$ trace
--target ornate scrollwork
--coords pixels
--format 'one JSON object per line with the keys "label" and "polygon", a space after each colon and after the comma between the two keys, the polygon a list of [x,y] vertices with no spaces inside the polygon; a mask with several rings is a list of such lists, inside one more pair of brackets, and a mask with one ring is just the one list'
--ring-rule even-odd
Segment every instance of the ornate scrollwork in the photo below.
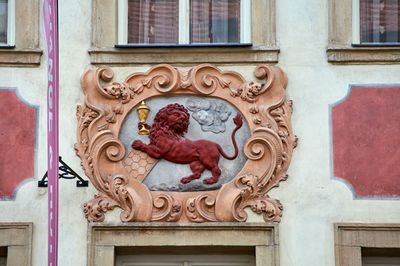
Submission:
{"label": "ornate scrollwork", "polygon": [[140,94],[146,89],[154,89],[160,93],[166,93],[171,92],[179,87],[180,83],[180,75],[179,71],[175,68],[169,65],[165,64],[161,64],[151,68],[145,73],[136,73],[128,76],[125,82],[131,86],[136,94]]}
{"label": "ornate scrollwork", "polygon": [[125,148],[123,144],[118,140],[114,139],[111,139],[104,142],[103,141],[103,146],[107,148],[106,149],[107,160],[108,159],[111,161],[115,162],[119,161],[123,159],[125,154]]}
{"label": "ornate scrollwork", "polygon": [[188,217],[189,221],[196,222],[217,221],[217,220],[214,213],[215,212],[214,208],[216,199],[212,196],[207,194],[203,195],[201,195],[195,198],[189,198],[186,203],[186,209],[185,209],[187,217]]}
{"label": "ornate scrollwork", "polygon": [[152,216],[151,221],[162,221],[164,220],[170,222],[174,221],[178,221],[181,215],[182,211],[182,202],[179,201],[171,196],[167,194],[162,194],[153,198],[153,212]]}
{"label": "ornate scrollwork", "polygon": [[124,103],[128,102],[133,95],[131,95],[131,89],[128,84],[122,83],[112,82],[111,84],[107,84],[114,78],[114,74],[111,68],[106,67],[104,68],[100,68],[96,70],[95,79],[97,89],[101,95],[109,99],[116,99],[120,100]]}
{"label": "ornate scrollwork", "polygon": [[234,202],[233,206],[236,206],[234,214],[237,221],[245,221],[247,218],[247,213],[243,210],[247,207],[250,207],[252,211],[258,214],[262,214],[265,221],[272,222],[279,222],[281,218],[283,208],[279,201],[268,198],[270,197],[262,195],[262,187],[260,184],[260,179],[256,176],[250,174],[242,176],[235,180],[235,185],[240,191],[239,195]]}
{"label": "ornate scrollwork", "polygon": [[265,85],[255,82],[252,81],[247,83],[242,84],[239,88],[235,89],[231,89],[231,95],[234,97],[239,97],[243,100],[251,103],[255,102],[258,96],[264,92],[265,92],[265,88],[264,90]]}
{"label": "ornate scrollwork", "polygon": [[[260,65],[255,68],[254,73],[255,77],[261,80],[266,80],[266,83],[262,86],[264,87],[262,93],[271,88],[272,83],[274,82],[275,76],[274,71],[274,67],[266,65],[262,64],[264,65]],[[286,76],[283,77],[286,79]],[[285,79],[285,83],[287,82]]]}
{"label": "ornate scrollwork", "polygon": [[117,202],[110,197],[101,193],[95,194],[95,198],[84,204],[83,211],[86,219],[90,222],[100,222],[104,221],[105,217],[105,212],[106,212],[113,209],[117,206],[118,206]]}
{"label": "ornate scrollwork", "polygon": [[[152,67],[146,73],[134,73],[121,82],[113,82],[114,74],[110,68],[102,68],[87,71],[80,80],[85,96],[85,104],[77,109],[78,128],[77,133],[76,154],[80,157],[84,171],[99,192],[92,200],[85,204],[84,211],[86,218],[91,222],[103,221],[105,212],[117,207],[122,209],[121,221],[188,221],[193,222],[244,221],[248,218],[244,209],[248,207],[257,214],[262,214],[265,221],[278,222],[282,215],[282,206],[278,200],[272,199],[266,193],[287,178],[287,171],[297,139],[291,126],[292,103],[285,100],[286,75],[282,70],[275,66],[260,65],[255,69],[254,74],[258,81],[246,81],[239,73],[231,71],[223,71],[209,64],[202,64],[189,69],[181,69],[165,64]],[[132,169],[126,166],[127,154],[124,146],[118,138],[119,131],[128,113],[144,99],[162,95],[180,95],[182,94],[209,96],[224,99],[236,107],[248,122],[251,135],[244,147],[244,153],[247,157],[246,163],[237,176],[217,190],[179,193],[150,191],[142,182],[143,178],[135,178],[131,176]]]}
{"label": "ornate scrollwork", "polygon": [[86,159],[81,161],[81,165],[84,170],[85,174],[89,177],[93,175],[93,169],[92,158],[88,152],[89,144],[89,138],[87,130],[89,126],[99,115],[99,113],[87,107],[79,106],[77,108],[77,117],[78,123],[82,125],[78,134],[80,141],[74,145],[75,151],[78,156]]}
{"label": "ornate scrollwork", "polygon": [[115,98],[116,99],[121,99],[122,103],[126,103],[130,101],[134,96],[135,91],[127,84],[125,83],[119,83],[113,82],[112,84],[103,88],[104,91],[109,95]]}

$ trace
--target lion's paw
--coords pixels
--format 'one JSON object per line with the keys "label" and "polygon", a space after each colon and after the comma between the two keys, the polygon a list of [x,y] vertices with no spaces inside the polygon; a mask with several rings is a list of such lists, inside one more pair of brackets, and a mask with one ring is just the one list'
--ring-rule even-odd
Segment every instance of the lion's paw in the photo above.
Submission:
{"label": "lion's paw", "polygon": [[184,177],[186,178],[183,178],[179,181],[183,184],[186,184],[192,181],[192,179],[188,177]]}
{"label": "lion's paw", "polygon": [[144,144],[143,142],[139,140],[135,140],[132,144],[132,148],[136,150],[142,150],[142,149],[144,145]]}
{"label": "lion's paw", "polygon": [[204,178],[203,183],[209,185],[214,184],[218,182],[218,178],[215,178],[211,177],[206,179],[205,180]]}

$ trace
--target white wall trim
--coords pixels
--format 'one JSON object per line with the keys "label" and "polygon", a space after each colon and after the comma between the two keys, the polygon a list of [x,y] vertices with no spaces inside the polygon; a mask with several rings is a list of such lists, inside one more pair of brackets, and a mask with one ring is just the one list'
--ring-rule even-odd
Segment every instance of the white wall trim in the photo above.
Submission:
{"label": "white wall trim", "polygon": [[118,19],[117,17],[118,25],[118,36],[117,40],[119,45],[123,45],[128,43],[128,0],[118,0]]}
{"label": "white wall trim", "polygon": [[190,1],[188,0],[179,0],[179,44],[189,44],[190,42]]}
{"label": "white wall trim", "polygon": [[15,44],[15,0],[8,0],[8,13],[7,32],[7,45],[10,46],[14,46]]}
{"label": "white wall trim", "polygon": [[251,43],[251,20],[252,22],[251,13],[251,0],[241,0],[240,3],[240,43]]}
{"label": "white wall trim", "polygon": [[352,0],[352,40],[353,44],[360,44],[360,4],[359,0]]}

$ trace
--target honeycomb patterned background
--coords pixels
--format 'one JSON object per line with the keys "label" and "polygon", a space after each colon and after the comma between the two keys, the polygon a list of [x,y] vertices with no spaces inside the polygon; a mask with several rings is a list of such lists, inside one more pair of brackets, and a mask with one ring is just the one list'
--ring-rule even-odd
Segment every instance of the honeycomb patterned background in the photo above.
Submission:
{"label": "honeycomb patterned background", "polygon": [[158,160],[151,157],[148,154],[141,151],[136,150],[132,150],[124,160],[123,159],[123,164],[130,174],[130,177],[134,178],[140,181],[143,181],[144,179],[151,170],[156,164]]}

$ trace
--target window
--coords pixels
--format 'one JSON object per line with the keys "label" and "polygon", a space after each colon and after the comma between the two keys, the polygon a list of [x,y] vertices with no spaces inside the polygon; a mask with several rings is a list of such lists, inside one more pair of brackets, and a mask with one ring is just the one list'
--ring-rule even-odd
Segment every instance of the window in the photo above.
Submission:
{"label": "window", "polygon": [[0,223],[0,266],[5,265],[9,265],[28,266],[32,265],[32,261],[31,257],[32,251],[32,237],[33,223]]}
{"label": "window", "polygon": [[399,265],[400,237],[400,224],[335,224],[335,251],[336,265],[341,266],[370,266]]}
{"label": "window", "polygon": [[254,249],[249,248],[225,247],[211,246],[213,247],[179,247],[179,251],[175,248],[161,247],[152,247],[151,249],[144,247],[137,247],[131,248],[117,247],[115,252],[116,258],[115,266],[140,266],[144,265],[159,266],[163,266],[167,265],[172,266],[256,266],[255,263]]}
{"label": "window", "polygon": [[400,24],[400,2],[397,0],[331,0],[329,3],[329,39],[327,53],[329,62],[339,64],[399,64],[400,60],[400,36],[399,32]]}
{"label": "window", "polygon": [[400,2],[397,0],[354,0],[353,23],[353,44],[370,45],[378,44],[387,45],[400,45]]}
{"label": "window", "polygon": [[118,44],[122,45],[127,44],[153,44],[157,45],[168,44],[234,44],[245,43],[250,44],[250,32],[251,4],[250,0],[142,0],[119,0],[118,5],[118,26],[119,32]]}
{"label": "window", "polygon": [[275,8],[276,0],[133,0],[92,0],[92,46],[89,51],[91,64],[108,65],[143,65],[163,63],[178,64],[216,63],[221,64],[242,64],[277,63],[279,51],[276,43]]}
{"label": "window", "polygon": [[7,260],[7,248],[6,246],[2,246],[1,248],[0,246],[0,266],[6,266]]}
{"label": "window", "polygon": [[0,66],[38,66],[40,63],[40,59],[42,52],[39,48],[39,4],[40,0],[0,0]]}
{"label": "window", "polygon": [[363,248],[361,249],[362,257],[362,266],[387,266],[400,265],[400,248]]}
{"label": "window", "polygon": [[14,0],[0,0],[0,46],[13,46],[14,44],[14,39],[15,9],[15,4]]}
{"label": "window", "polygon": [[[199,224],[195,226],[188,224],[175,225],[170,223],[124,223],[119,225],[89,224],[88,245],[88,265],[104,266],[115,265],[135,266],[142,265],[160,265],[160,262],[165,262],[161,265],[169,265],[180,266],[182,261],[186,261],[185,265],[218,265],[251,266],[255,265],[270,266],[277,265],[279,260],[278,226],[264,223],[231,223]],[[217,256],[222,254],[236,256],[240,259],[234,264],[229,256]],[[132,262],[133,258],[140,260]]]}

